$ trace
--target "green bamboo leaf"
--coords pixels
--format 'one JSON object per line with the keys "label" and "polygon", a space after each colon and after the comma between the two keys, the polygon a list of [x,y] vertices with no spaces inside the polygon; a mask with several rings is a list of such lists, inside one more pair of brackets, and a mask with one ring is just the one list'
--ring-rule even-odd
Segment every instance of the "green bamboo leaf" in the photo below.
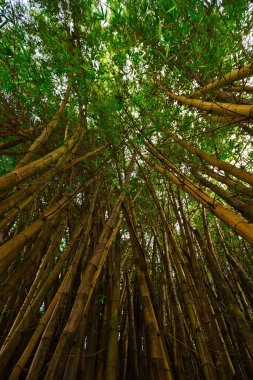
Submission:
{"label": "green bamboo leaf", "polygon": [[142,140],[151,135],[155,132],[156,132],[156,129],[152,129],[148,131],[142,135],[137,137],[138,138],[134,139],[134,142],[137,142]]}
{"label": "green bamboo leaf", "polygon": [[38,92],[36,91],[32,88],[24,88],[25,92],[27,92],[29,95],[29,93],[34,95],[38,95]]}
{"label": "green bamboo leaf", "polygon": [[75,72],[80,73],[80,69],[76,67],[64,67],[63,70],[71,72]]}
{"label": "green bamboo leaf", "polygon": [[174,5],[174,6],[170,8],[167,12],[168,13],[172,12],[176,7],[176,5]]}
{"label": "green bamboo leaf", "polygon": [[156,120],[156,129],[159,129],[159,117],[157,113],[156,114],[155,116]]}
{"label": "green bamboo leaf", "polygon": [[95,72],[86,66],[83,65],[81,66],[90,76],[95,77]]}
{"label": "green bamboo leaf", "polygon": [[170,43],[167,43],[166,50],[166,57],[167,59],[168,55],[170,48]]}
{"label": "green bamboo leaf", "polygon": [[161,40],[162,36],[162,27],[161,20],[159,20],[158,32],[159,40]]}

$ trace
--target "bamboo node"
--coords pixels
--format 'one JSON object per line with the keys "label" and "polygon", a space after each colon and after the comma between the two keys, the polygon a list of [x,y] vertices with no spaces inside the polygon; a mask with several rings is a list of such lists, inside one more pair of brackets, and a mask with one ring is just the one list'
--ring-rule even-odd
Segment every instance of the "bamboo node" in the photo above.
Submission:
{"label": "bamboo node", "polygon": [[236,232],[236,230],[237,226],[241,223],[245,223],[245,221],[240,221],[236,223],[233,228],[233,231]]}

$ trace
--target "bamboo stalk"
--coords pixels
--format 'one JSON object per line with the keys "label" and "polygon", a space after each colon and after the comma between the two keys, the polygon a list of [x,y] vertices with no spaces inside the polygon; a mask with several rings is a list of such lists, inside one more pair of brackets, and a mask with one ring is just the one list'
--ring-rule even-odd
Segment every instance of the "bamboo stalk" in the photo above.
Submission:
{"label": "bamboo stalk", "polygon": [[201,88],[194,92],[191,96],[197,98],[202,96],[207,93],[221,88],[225,86],[227,86],[235,82],[236,81],[246,78],[252,75],[253,75],[253,63],[247,65],[245,65],[224,75],[222,78],[214,80],[213,82],[209,83]]}
{"label": "bamboo stalk", "polygon": [[39,137],[35,140],[29,148],[27,153],[24,156],[18,163],[16,166],[16,169],[23,166],[28,164],[29,160],[30,162],[34,156],[45,143],[57,126],[60,120],[65,108],[69,98],[71,91],[71,86],[69,83],[64,96],[64,97],[60,106],[57,112],[54,116],[53,118],[46,126],[43,130]]}
{"label": "bamboo stalk", "polygon": [[248,184],[253,185],[253,174],[243,169],[236,167],[236,166],[215,157],[200,149],[195,147],[191,144],[179,138],[174,134],[171,132],[167,130],[162,128],[163,132],[170,137],[186,150],[198,157],[200,157],[205,160],[210,164],[220,169],[221,170],[223,170],[230,175],[232,175],[241,180],[248,183]]}
{"label": "bamboo stalk", "polygon": [[178,176],[169,172],[159,165],[150,163],[150,161],[145,158],[145,161],[150,165],[158,172],[162,174],[169,180],[174,183],[180,188],[181,188],[214,214],[228,226],[236,233],[237,233],[247,240],[249,243],[253,244],[253,224],[249,223],[244,218],[229,210],[219,202],[215,200],[210,196],[202,190],[200,189],[184,175],[178,172]]}

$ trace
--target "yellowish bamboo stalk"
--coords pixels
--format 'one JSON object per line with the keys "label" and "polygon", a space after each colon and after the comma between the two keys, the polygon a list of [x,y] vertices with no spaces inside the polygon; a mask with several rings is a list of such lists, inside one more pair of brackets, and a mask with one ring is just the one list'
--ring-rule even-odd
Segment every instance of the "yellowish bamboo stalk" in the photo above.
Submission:
{"label": "yellowish bamboo stalk", "polygon": [[[197,201],[203,205],[204,207],[208,209],[221,220],[236,233],[246,239],[249,243],[253,245],[253,224],[248,222],[247,220],[235,213],[226,208],[226,207],[199,188],[184,175],[180,174],[176,176],[166,170],[161,166],[156,164],[155,165],[151,164],[155,169],[158,172],[164,175],[167,179],[171,181],[181,188],[190,195]],[[146,160],[149,163],[150,165],[150,161]]]}
{"label": "yellowish bamboo stalk", "polygon": [[23,166],[13,170],[5,175],[0,177],[0,185],[1,193],[30,177],[34,174],[39,173],[42,169],[43,171],[65,154],[73,149],[78,140],[80,132],[80,126],[77,126],[77,129],[73,137],[66,144],[51,152],[39,159]]}
{"label": "yellowish bamboo stalk", "polygon": [[240,68],[232,71],[226,74],[219,79],[214,80],[213,82],[209,83],[196,91],[190,96],[196,98],[200,97],[206,93],[219,89],[225,86],[227,86],[235,82],[236,81],[246,78],[252,75],[253,75],[253,63],[251,63]]}
{"label": "yellowish bamboo stalk", "polygon": [[[90,290],[94,280],[98,266],[105,250],[110,237],[109,235],[113,225],[118,218],[121,204],[125,197],[125,193],[121,193],[118,198],[101,234],[94,254],[90,260],[82,277],[69,318],[65,326],[56,348],[53,356],[51,360],[46,374],[47,380],[51,380],[54,379],[55,373],[64,348],[73,337],[80,322],[88,306],[91,295]],[[92,293],[94,288],[92,286]]]}
{"label": "yellowish bamboo stalk", "polygon": [[174,134],[166,129],[162,128],[161,130],[168,136],[172,138],[175,141],[181,146],[191,153],[198,157],[200,157],[207,161],[210,164],[220,169],[220,170],[224,170],[227,173],[234,176],[239,179],[251,185],[253,185],[253,174],[243,169],[237,167],[227,162],[217,158],[204,151],[200,149],[195,147],[191,144],[186,141],[179,138]]}
{"label": "yellowish bamboo stalk", "polygon": [[23,166],[28,164],[34,156],[44,144],[54,130],[57,126],[60,120],[65,108],[69,98],[71,90],[71,88],[70,83],[67,88],[63,99],[59,109],[53,118],[47,125],[43,130],[39,137],[35,140],[29,148],[27,153],[24,156],[18,163],[16,166],[16,168]]}
{"label": "yellowish bamboo stalk", "polygon": [[[57,203],[57,205],[47,210],[42,218],[36,221],[15,236],[0,247],[0,274],[1,276],[8,267],[13,259],[34,235],[48,222],[54,218],[60,210],[68,205],[72,201],[73,197],[77,192],[73,192],[66,195]],[[86,182],[86,186],[94,180],[92,179]]]}
{"label": "yellowish bamboo stalk", "polygon": [[177,101],[182,104],[187,105],[204,111],[213,112],[225,116],[230,116],[238,118],[243,116],[250,119],[253,119],[253,105],[249,105],[220,102],[211,102],[205,101],[195,98],[190,98],[183,95],[177,95],[163,87],[162,90],[170,99]]}

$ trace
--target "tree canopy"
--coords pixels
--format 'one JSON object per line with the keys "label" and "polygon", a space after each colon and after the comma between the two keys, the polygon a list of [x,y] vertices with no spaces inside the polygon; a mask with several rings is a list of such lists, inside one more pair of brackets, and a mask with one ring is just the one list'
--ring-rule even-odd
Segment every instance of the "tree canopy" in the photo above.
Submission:
{"label": "tree canopy", "polygon": [[253,379],[253,261],[252,256],[253,234],[253,89],[252,2],[227,0],[59,0],[4,0],[1,5],[0,22],[0,214],[0,377],[4,379],[96,379],[116,380]]}

